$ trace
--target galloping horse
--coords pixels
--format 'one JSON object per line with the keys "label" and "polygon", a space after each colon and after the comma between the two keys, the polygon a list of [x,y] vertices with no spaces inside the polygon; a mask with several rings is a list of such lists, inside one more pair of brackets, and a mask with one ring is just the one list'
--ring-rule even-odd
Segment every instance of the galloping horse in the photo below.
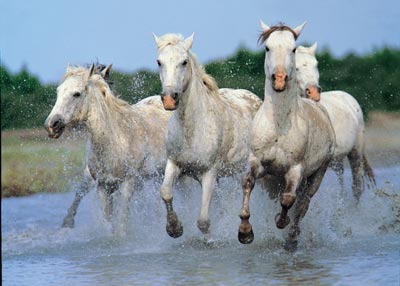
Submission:
{"label": "galloping horse", "polygon": [[363,191],[366,176],[374,187],[376,184],[374,174],[366,155],[365,150],[365,125],[362,110],[356,99],[348,93],[341,91],[331,91],[321,93],[321,89],[319,86],[319,77],[318,64],[315,53],[318,45],[315,42],[310,48],[299,46],[296,50],[296,62],[297,76],[300,94],[313,100],[319,102],[325,107],[328,113],[334,129],[336,137],[336,145],[334,157],[331,166],[335,171],[338,176],[342,190],[344,189],[343,175],[344,169],[343,162],[345,157],[348,158],[352,172],[353,182],[352,187],[354,195],[358,201]]}
{"label": "galloping horse", "polygon": [[82,197],[87,194],[92,186],[97,186],[97,190],[105,205],[104,211],[106,219],[110,221],[113,210],[113,193],[119,189],[121,193],[121,216],[112,231],[125,232],[125,225],[132,191],[141,187],[143,179],[157,175],[162,176],[166,163],[165,138],[167,123],[171,114],[164,109],[159,96],[152,96],[132,105],[114,96],[106,80],[112,66],[105,67],[91,65],[89,69],[82,67],[73,67],[69,65],[60,85],[57,89],[57,100],[45,123],[50,138],[59,138],[67,125],[84,124],[87,128],[89,136],[86,158],[87,165],[85,171],[83,180],[76,192],[75,199],[64,220],[63,226],[73,227],[75,214]]}
{"label": "galloping horse", "polygon": [[167,233],[174,238],[182,235],[183,228],[172,206],[173,194],[172,190],[174,180],[178,174],[185,174],[194,178],[199,181],[202,187],[202,194],[201,211],[197,224],[199,229],[204,233],[208,233],[210,224],[208,217],[208,211],[214,185],[218,177],[234,175],[244,170],[249,150],[249,132],[254,115],[262,103],[258,97],[247,90],[219,89],[214,81],[199,64],[196,57],[190,50],[193,40],[193,35],[186,39],[179,35],[167,34],[161,37],[154,36],[158,49],[158,62],[163,91],[161,95],[165,110],[175,110],[168,124],[167,139],[167,165],[165,171],[165,177],[161,189],[161,196],[166,205],[167,213]]}
{"label": "galloping horse", "polygon": [[[291,221],[288,216],[292,216],[292,226],[286,240],[285,249],[292,250],[297,249],[297,237],[300,232],[299,223],[306,213],[311,199],[318,189],[328,166],[334,154],[335,135],[326,110],[317,103],[308,99],[304,99],[299,96],[296,77],[295,54],[296,49],[295,42],[303,28],[305,23],[293,29],[284,25],[269,27],[261,21],[262,33],[258,41],[265,43],[265,96],[264,101],[254,118],[252,130],[252,152],[249,157],[249,171],[242,179],[243,195],[243,204],[240,213],[241,223],[239,227],[238,239],[242,243],[251,243],[254,238],[252,227],[249,222],[250,212],[249,208],[250,196],[257,178],[267,175],[275,176],[276,180],[285,179],[279,185],[285,187],[280,193],[280,202],[282,209],[275,219],[277,228],[284,229]],[[293,213],[288,210],[294,205]],[[270,184],[272,188],[277,187]]]}

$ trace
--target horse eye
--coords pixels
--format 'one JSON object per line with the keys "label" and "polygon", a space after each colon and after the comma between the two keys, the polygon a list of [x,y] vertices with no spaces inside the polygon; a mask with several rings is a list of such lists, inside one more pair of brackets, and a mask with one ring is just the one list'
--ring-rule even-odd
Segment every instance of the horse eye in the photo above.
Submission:
{"label": "horse eye", "polygon": [[265,48],[266,52],[269,52],[270,49],[266,46]]}
{"label": "horse eye", "polygon": [[160,68],[161,64],[160,60],[157,60],[157,64]]}
{"label": "horse eye", "polygon": [[183,66],[186,66],[188,62],[187,60],[184,60],[182,63]]}
{"label": "horse eye", "polygon": [[296,52],[296,48],[295,47],[292,51],[294,54]]}
{"label": "horse eye", "polygon": [[73,95],[73,97],[77,98],[81,96],[81,93],[79,92],[75,92]]}

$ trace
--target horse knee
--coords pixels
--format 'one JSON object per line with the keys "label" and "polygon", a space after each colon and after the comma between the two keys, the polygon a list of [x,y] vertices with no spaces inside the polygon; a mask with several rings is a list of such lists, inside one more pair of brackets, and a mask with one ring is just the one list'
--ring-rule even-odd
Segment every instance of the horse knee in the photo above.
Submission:
{"label": "horse knee", "polygon": [[296,195],[292,193],[282,193],[281,196],[280,200],[281,206],[286,208],[289,209],[294,203],[296,199]]}
{"label": "horse knee", "polygon": [[251,174],[250,173],[246,175],[242,178],[242,186],[243,190],[249,190],[253,189],[255,182],[255,177]]}

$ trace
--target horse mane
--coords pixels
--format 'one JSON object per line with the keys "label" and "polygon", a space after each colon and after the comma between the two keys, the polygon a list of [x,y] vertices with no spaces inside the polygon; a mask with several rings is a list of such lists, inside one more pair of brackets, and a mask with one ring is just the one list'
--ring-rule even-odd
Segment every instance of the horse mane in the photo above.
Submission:
{"label": "horse mane", "polygon": [[[86,84],[88,88],[92,84],[98,88],[103,96],[96,98],[96,102],[98,102],[101,107],[101,100],[107,105],[110,110],[113,110],[119,113],[124,113],[125,109],[131,107],[129,103],[125,101],[114,95],[114,93],[111,89],[108,80],[104,79],[101,73],[105,66],[97,63],[94,66],[93,74],[90,78],[86,78],[87,83]],[[68,78],[73,76],[77,76],[88,77],[89,68],[81,66],[76,66],[69,69],[62,79],[62,83]],[[101,115],[105,112],[104,108],[99,107],[99,115]]]}
{"label": "horse mane", "polygon": [[298,37],[298,36],[293,29],[287,26],[283,23],[279,23],[279,24],[273,26],[268,30],[261,33],[258,39],[258,44],[260,45],[265,42],[272,33],[276,31],[288,31],[292,33],[296,41]]}

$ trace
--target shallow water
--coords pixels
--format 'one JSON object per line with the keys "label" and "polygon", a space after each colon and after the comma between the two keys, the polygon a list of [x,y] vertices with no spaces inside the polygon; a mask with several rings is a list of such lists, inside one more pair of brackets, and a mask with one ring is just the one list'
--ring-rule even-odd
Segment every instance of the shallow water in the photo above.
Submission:
{"label": "shallow water", "polygon": [[109,224],[102,219],[101,205],[95,192],[90,193],[83,201],[77,213],[75,229],[60,229],[61,222],[73,198],[74,193],[58,194],[43,194],[22,198],[2,199],[2,285],[221,285],[400,285],[400,177],[400,166],[375,170],[378,181],[378,191],[366,189],[357,207],[350,190],[350,172],[346,169],[345,178],[346,190],[342,192],[334,174],[329,170],[319,191],[313,199],[309,211],[304,219],[297,252],[289,253],[281,249],[286,232],[276,229],[273,219],[280,207],[256,186],[251,201],[252,222],[256,240],[250,245],[241,245],[236,239],[242,195],[237,183],[224,179],[214,194],[210,209],[211,235],[204,237],[196,227],[196,221],[200,206],[200,189],[197,185],[192,191],[176,191],[174,200],[175,208],[184,226],[184,235],[177,239],[170,238],[165,231],[165,211],[157,186],[149,184],[134,196],[127,234],[123,236],[113,235]]}

